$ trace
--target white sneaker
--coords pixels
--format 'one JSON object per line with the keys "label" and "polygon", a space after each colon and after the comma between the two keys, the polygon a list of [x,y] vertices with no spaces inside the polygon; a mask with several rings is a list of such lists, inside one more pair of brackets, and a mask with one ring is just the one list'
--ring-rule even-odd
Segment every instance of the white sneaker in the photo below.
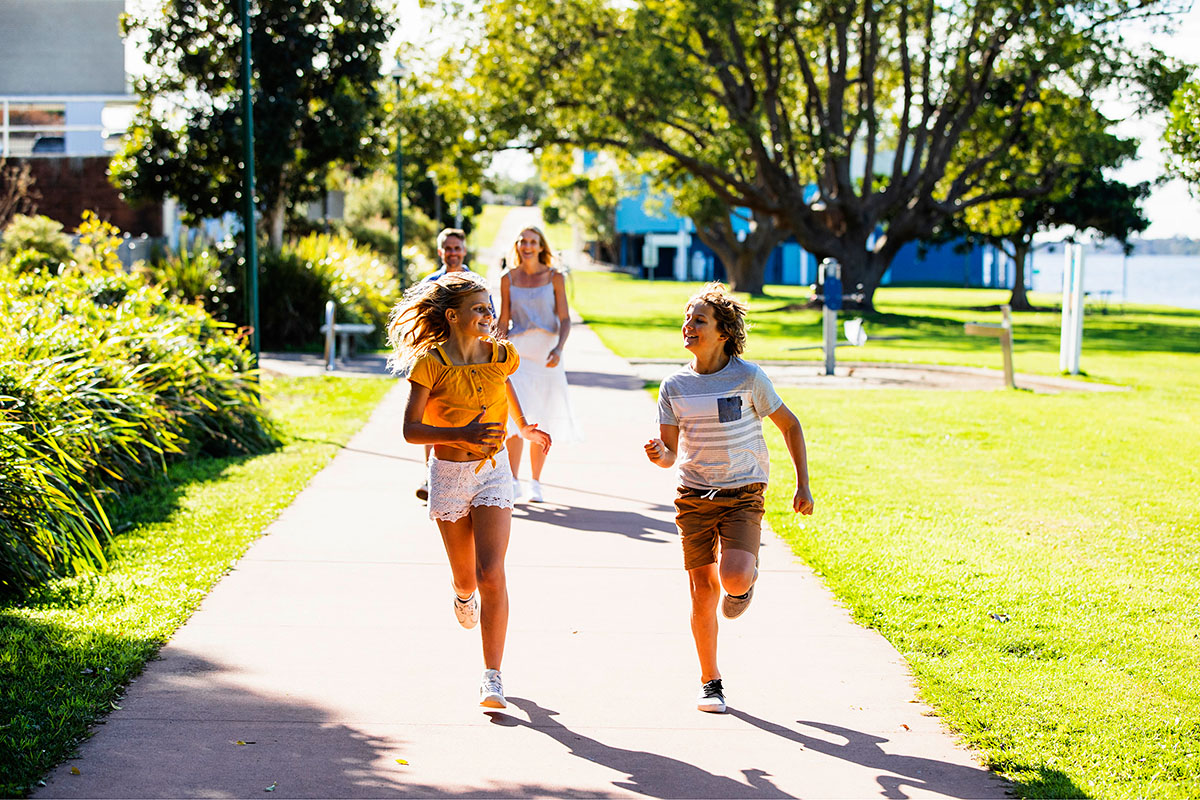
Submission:
{"label": "white sneaker", "polygon": [[540,482],[535,479],[531,479],[529,486],[529,493],[528,498],[529,502],[543,502],[543,497]]}
{"label": "white sneaker", "polygon": [[500,670],[485,669],[480,683],[480,705],[489,708],[506,708],[508,704],[504,696]]}
{"label": "white sneaker", "polygon": [[479,601],[478,592],[474,591],[466,600],[459,599],[456,594],[454,601],[454,611],[460,625],[467,629],[471,629],[475,627],[479,620]]}
{"label": "white sneaker", "polygon": [[522,484],[520,480],[514,477],[512,480],[513,496],[514,502],[522,498]]}

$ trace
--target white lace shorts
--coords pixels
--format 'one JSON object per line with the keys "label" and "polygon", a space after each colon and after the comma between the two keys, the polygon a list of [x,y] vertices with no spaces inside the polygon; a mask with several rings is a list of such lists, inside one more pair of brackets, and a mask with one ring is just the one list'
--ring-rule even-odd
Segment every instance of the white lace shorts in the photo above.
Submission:
{"label": "white lace shorts", "polygon": [[489,460],[477,461],[459,462],[440,460],[431,453],[428,464],[429,516],[431,520],[455,521],[467,515],[473,506],[494,506],[502,508],[513,508],[514,502],[512,475],[506,451],[502,450],[494,456],[494,466]]}

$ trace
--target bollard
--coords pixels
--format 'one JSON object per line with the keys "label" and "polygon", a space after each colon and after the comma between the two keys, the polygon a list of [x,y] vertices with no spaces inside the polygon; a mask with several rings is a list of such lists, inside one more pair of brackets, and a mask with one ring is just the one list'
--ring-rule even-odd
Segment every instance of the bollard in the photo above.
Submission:
{"label": "bollard", "polygon": [[325,370],[334,370],[336,353],[335,342],[335,326],[334,322],[335,312],[335,306],[334,301],[328,300],[325,306],[325,323],[324,327],[325,335],[325,348],[324,352],[325,366]]}
{"label": "bollard", "polygon": [[1063,276],[1061,337],[1060,342],[1060,371],[1075,375],[1079,374],[1083,325],[1084,300],[1083,285],[1084,261],[1082,245],[1070,243],[1065,246],[1065,262]]}
{"label": "bollard", "polygon": [[834,375],[836,363],[837,323],[838,312],[842,307],[843,298],[840,265],[835,259],[827,258],[821,262],[820,276],[822,280],[824,301],[823,316],[823,325],[825,360],[825,375]]}

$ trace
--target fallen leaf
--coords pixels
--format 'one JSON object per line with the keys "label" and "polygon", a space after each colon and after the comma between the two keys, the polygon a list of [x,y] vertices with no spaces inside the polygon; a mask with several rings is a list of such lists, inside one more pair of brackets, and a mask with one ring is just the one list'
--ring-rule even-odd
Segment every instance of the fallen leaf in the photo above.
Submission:
{"label": "fallen leaf", "polygon": [[397,758],[396,760],[395,758],[397,764],[404,765],[408,765],[409,763],[407,760],[399,758]]}
{"label": "fallen leaf", "polygon": [[71,774],[75,775],[79,775],[81,774],[80,770],[76,767],[71,767],[70,772]]}
{"label": "fallen leaf", "polygon": [[277,786],[277,782],[273,782],[272,784],[264,789],[264,791],[269,792],[274,792]]}
{"label": "fallen leaf", "polygon": [[902,723],[901,727],[906,730],[911,730],[910,726],[906,724]]}

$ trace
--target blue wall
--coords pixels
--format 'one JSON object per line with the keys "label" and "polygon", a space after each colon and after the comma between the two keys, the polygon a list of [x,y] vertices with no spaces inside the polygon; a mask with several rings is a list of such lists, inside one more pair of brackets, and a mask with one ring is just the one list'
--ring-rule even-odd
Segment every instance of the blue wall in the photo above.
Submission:
{"label": "blue wall", "polygon": [[[922,247],[910,242],[901,249],[882,278],[881,285],[932,285],[1011,288],[1013,269],[1007,258],[992,248],[976,247],[965,253],[955,252],[954,244]],[[616,223],[620,248],[619,262],[623,266],[640,266],[642,262],[642,244],[644,235],[654,233],[675,233],[682,229],[695,230],[689,221],[672,212],[670,198],[663,198],[652,215],[645,210],[647,194],[618,200]],[[809,285],[817,281],[816,258],[790,238],[776,248],[768,260],[764,276],[766,284]],[[704,280],[725,280],[725,269],[713,252],[693,234],[687,258],[691,275],[693,260],[697,254],[707,262]],[[730,215],[734,230],[748,231],[749,214],[742,208]],[[655,278],[672,278],[671,265],[660,261]],[[1027,285],[1031,277],[1027,269]]]}

